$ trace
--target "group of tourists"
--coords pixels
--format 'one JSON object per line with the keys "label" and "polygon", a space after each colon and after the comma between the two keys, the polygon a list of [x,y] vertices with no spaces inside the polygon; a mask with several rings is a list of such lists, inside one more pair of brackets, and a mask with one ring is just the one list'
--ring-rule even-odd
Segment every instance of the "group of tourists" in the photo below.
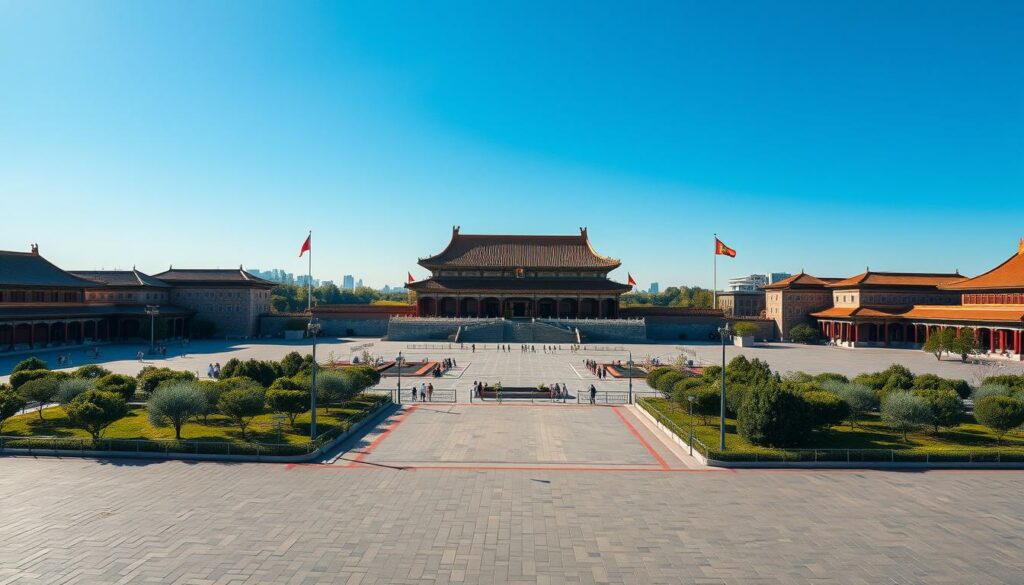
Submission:
{"label": "group of tourists", "polygon": [[432,396],[434,389],[432,383],[422,383],[418,386],[414,384],[412,385],[411,392],[412,401],[428,402],[432,401]]}
{"label": "group of tourists", "polygon": [[221,366],[218,361],[217,363],[208,365],[208,372],[207,376],[210,378],[219,379],[221,372]]}
{"label": "group of tourists", "polygon": [[608,376],[605,368],[595,360],[588,359],[584,361],[585,365],[589,371],[600,379],[604,379]]}
{"label": "group of tourists", "polygon": [[431,375],[436,378],[442,377],[446,372],[456,367],[457,363],[454,358],[444,358],[431,370]]}
{"label": "group of tourists", "polygon": [[568,389],[564,383],[556,383],[548,385],[549,396],[552,401],[559,400],[564,402],[569,396]]}

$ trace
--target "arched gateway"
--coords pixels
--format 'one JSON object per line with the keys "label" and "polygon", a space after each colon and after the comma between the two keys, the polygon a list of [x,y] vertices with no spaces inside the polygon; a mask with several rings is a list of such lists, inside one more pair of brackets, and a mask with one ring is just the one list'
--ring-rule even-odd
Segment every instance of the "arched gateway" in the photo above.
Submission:
{"label": "arched gateway", "polygon": [[417,314],[423,317],[618,318],[620,295],[630,290],[630,286],[610,280],[607,274],[622,264],[617,260],[599,254],[590,246],[586,228],[581,228],[579,235],[560,236],[504,235],[462,235],[456,225],[449,244],[441,253],[417,262],[433,274],[430,278],[405,285],[417,293]]}

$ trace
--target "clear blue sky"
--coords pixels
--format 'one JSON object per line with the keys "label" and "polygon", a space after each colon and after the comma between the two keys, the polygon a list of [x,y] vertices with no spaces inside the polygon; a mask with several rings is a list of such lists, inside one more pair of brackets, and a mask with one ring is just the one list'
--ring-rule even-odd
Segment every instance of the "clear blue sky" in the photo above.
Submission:
{"label": "clear blue sky", "polygon": [[719,262],[719,279],[759,271],[806,271],[825,276],[849,276],[864,269],[981,272],[1013,253],[1024,223],[1024,2],[817,2],[515,3],[76,2],[0,2],[0,249],[24,250],[37,241],[44,255],[66,269],[131,267],[157,273],[169,265],[306,269],[296,253],[309,228],[314,230],[314,277],[337,280],[351,272],[373,285],[400,284],[407,270],[424,277],[415,260],[443,249],[454,223],[468,233],[571,233],[587,225],[597,251],[617,257],[639,283],[710,285],[713,231],[740,254]]}

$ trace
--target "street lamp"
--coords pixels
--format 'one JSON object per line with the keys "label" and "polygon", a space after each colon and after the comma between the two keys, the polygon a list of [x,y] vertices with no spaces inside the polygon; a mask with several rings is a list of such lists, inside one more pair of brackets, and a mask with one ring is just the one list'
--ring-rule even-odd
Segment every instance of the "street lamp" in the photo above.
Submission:
{"label": "street lamp", "polygon": [[689,448],[689,453],[692,457],[693,447],[693,403],[695,399],[695,395],[688,395],[687,399],[689,404],[689,438],[688,442]]}
{"label": "street lamp", "polygon": [[401,350],[398,354],[396,362],[397,366],[398,375],[397,392],[397,404],[401,405],[401,382],[402,362],[403,358]]}
{"label": "street lamp", "polygon": [[732,333],[727,324],[718,328],[721,341],[722,353],[721,378],[720,411],[720,440],[719,447],[720,451],[726,451],[725,430],[726,394],[726,368],[725,345],[726,340]]}
{"label": "street lamp", "polygon": [[146,305],[145,310],[146,314],[151,317],[151,343],[150,352],[151,354],[155,353],[155,316],[159,315],[159,305]]}
{"label": "street lamp", "polygon": [[631,404],[633,403],[633,392],[632,373],[633,363],[631,351],[630,350],[627,364],[628,368],[629,384],[629,388],[628,403]]}
{"label": "street lamp", "polygon": [[316,378],[318,365],[316,358],[316,338],[321,328],[318,317],[311,317],[307,328],[312,338],[312,364],[311,387],[311,419],[310,436],[312,441],[317,437],[316,424],[317,393]]}

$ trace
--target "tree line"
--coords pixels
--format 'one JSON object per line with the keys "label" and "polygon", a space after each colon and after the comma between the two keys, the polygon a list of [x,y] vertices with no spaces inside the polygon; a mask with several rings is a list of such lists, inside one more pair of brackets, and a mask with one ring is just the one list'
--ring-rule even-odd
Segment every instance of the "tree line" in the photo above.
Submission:
{"label": "tree line", "polygon": [[[409,295],[404,291],[392,292],[386,294],[368,287],[358,287],[353,290],[343,290],[333,284],[322,284],[312,289],[312,302],[313,306],[325,304],[411,304]],[[309,300],[308,287],[303,285],[287,284],[278,284],[271,291],[271,308],[277,312],[300,312],[306,310]]]}
{"label": "tree line", "polygon": [[621,295],[620,306],[651,306],[712,308],[713,295],[711,290],[698,287],[677,287],[673,286],[657,293],[653,293],[638,291]]}

